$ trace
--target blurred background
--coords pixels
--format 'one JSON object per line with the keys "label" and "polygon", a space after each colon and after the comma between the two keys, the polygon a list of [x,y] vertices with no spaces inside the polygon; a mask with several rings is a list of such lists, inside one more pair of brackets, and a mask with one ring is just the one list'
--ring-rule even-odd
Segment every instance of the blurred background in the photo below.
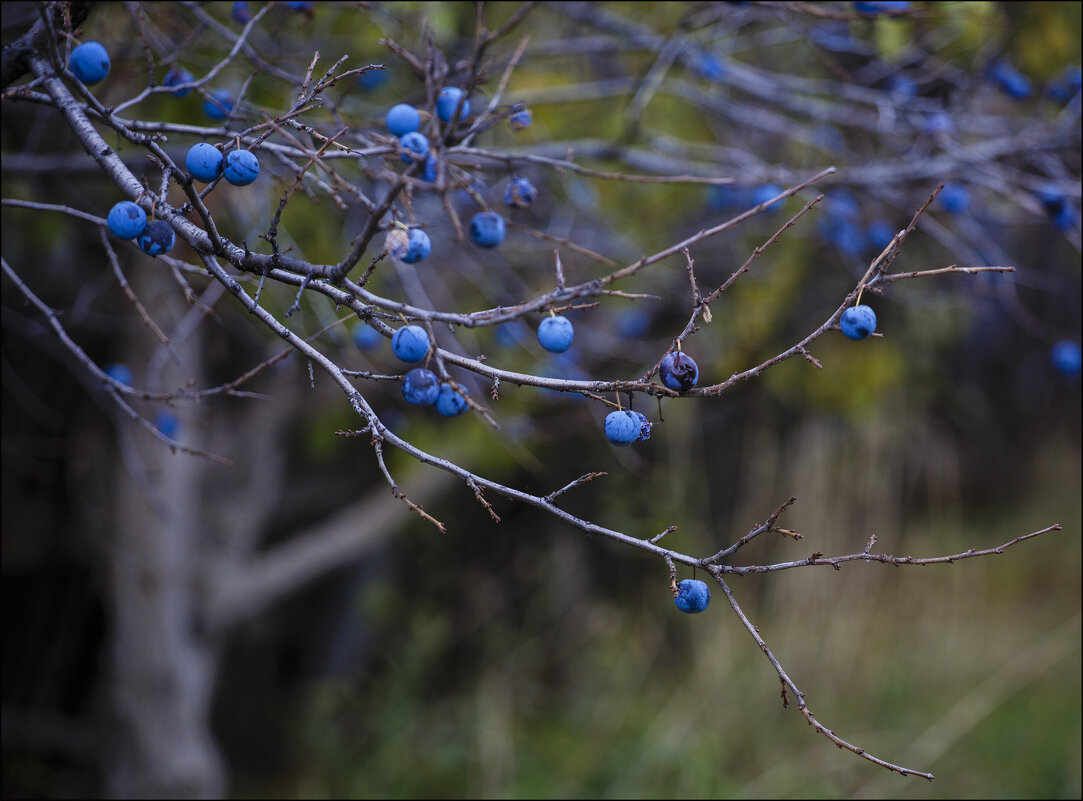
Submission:
{"label": "blurred background", "polygon": [[[340,390],[295,354],[240,387],[257,395],[132,402],[136,412],[181,443],[230,459],[231,466],[174,452],[122,414],[10,279],[3,278],[3,793],[5,797],[194,796],[274,797],[1077,797],[1081,795],[1080,3],[500,3],[277,3],[252,26],[249,46],[206,86],[246,92],[233,132],[290,107],[307,64],[321,51],[319,74],[341,55],[387,68],[335,85],[304,122],[328,134],[349,125],[357,147],[378,143],[386,110],[399,101],[426,107],[425,83],[382,39],[419,56],[443,52],[451,86],[469,82],[479,18],[490,31],[527,14],[487,49],[472,107],[484,110],[520,42],[527,41],[497,110],[525,103],[534,124],[515,132],[503,120],[479,132],[470,153],[447,154],[447,195],[417,186],[400,200],[402,217],[425,224],[434,253],[418,265],[382,262],[366,288],[385,297],[454,312],[511,304],[551,290],[556,247],[570,285],[605,274],[735,216],[832,165],[836,174],[691,249],[700,290],[711,292],[818,192],[827,197],[758,257],[685,342],[708,386],[767,360],[821,325],[940,182],[946,184],[890,270],[1010,264],[1016,273],[955,274],[893,282],[871,298],[883,336],[856,343],[830,331],[810,347],[822,370],[794,358],[716,397],[635,403],[656,424],[649,442],[617,450],[602,437],[603,405],[572,394],[502,383],[497,401],[476,375],[454,373],[491,411],[499,431],[473,413],[449,420],[402,402],[398,383],[358,380],[357,386],[396,435],[481,475],[542,496],[593,470],[608,474],[562,497],[568,512],[641,538],[677,525],[665,544],[697,557],[720,551],[796,495],[780,522],[804,540],[765,535],[738,553],[734,565],[860,552],[874,533],[877,552],[926,558],[992,547],[1058,522],[1063,528],[995,556],[921,568],[855,563],[731,579],[736,597],[823,724],[879,757],[938,777],[903,779],[832,745],[780,702],[778,678],[719,592],[702,615],[677,613],[663,563],[488,492],[498,524],[462,482],[395,451],[386,456],[397,485],[449,528],[442,535],[392,496],[370,448]],[[164,348],[127,298],[94,224],[63,209],[101,216],[122,197],[50,106],[6,89],[3,120],[3,258],[98,366],[126,365],[132,386],[155,393],[220,386],[282,351],[282,344],[208,278],[186,242],[156,261],[115,240],[122,274],[174,348]],[[499,327],[437,332],[441,346],[510,370],[562,378],[636,379],[660,359],[689,318],[685,259],[675,255],[615,285],[654,299],[602,298],[596,307],[571,311],[576,344],[558,357],[536,344],[537,315]],[[96,4],[79,35],[109,48],[112,73],[92,91],[108,106],[123,103],[176,66],[201,77],[222,59],[260,3],[152,4]],[[281,217],[280,243],[309,262],[335,263],[368,218],[341,185],[378,197],[398,157],[331,160],[338,177],[312,171]],[[299,164],[260,155],[264,173],[252,187],[219,186],[206,200],[223,234],[256,250]],[[212,126],[198,94],[154,94],[118,114],[162,128],[175,161]],[[387,342],[351,319],[312,342],[347,369],[401,373]],[[268,283],[260,301],[303,337],[351,315],[311,292],[287,320],[297,289]],[[452,222],[479,209],[466,184],[508,219],[508,240],[492,251],[461,241]],[[733,185],[628,182],[552,168],[551,158],[608,173],[734,178]],[[156,189],[161,175],[144,150],[98,126],[135,174]],[[6,5],[2,41],[9,44],[39,18],[36,5]],[[504,207],[504,186],[521,175],[540,189],[530,209]]]}

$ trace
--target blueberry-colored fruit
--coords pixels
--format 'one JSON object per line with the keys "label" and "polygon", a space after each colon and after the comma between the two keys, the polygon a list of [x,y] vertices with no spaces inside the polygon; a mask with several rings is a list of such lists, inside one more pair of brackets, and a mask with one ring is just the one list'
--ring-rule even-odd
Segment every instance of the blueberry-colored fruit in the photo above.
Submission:
{"label": "blueberry-colored fruit", "polygon": [[1041,202],[1046,211],[1050,216],[1054,216],[1064,208],[1067,202],[1065,195],[1054,185],[1047,185],[1036,190],[1035,195]]}
{"label": "blueberry-colored fruit", "polygon": [[383,338],[381,334],[368,324],[362,322],[353,330],[353,341],[356,346],[362,350],[370,350],[375,347],[381,342]]}
{"label": "blueberry-colored fruit", "polygon": [[251,20],[251,13],[247,2],[238,1],[233,3],[232,8],[232,16],[235,21],[241,24],[245,24]]}
{"label": "blueberry-colored fruit", "polygon": [[918,93],[918,84],[911,78],[903,74],[895,74],[889,77],[887,84],[887,89],[898,98],[905,99],[916,97]]}
{"label": "blueberry-colored fruit", "polygon": [[389,78],[389,69],[375,69],[362,73],[358,77],[358,85],[364,90],[368,92],[374,91],[387,82]]}
{"label": "blueberry-colored fruit", "polygon": [[403,381],[402,390],[403,396],[407,402],[416,405],[431,405],[437,400],[440,390],[440,381],[434,373],[424,368],[415,368],[406,373]]}
{"label": "blueberry-colored fruit", "polygon": [[1061,76],[1053,80],[1047,90],[1048,96],[1056,102],[1063,105],[1069,102],[1080,90],[1083,85],[1083,72],[1079,66],[1068,66]]}
{"label": "blueberry-colored fruit", "polygon": [[615,326],[619,335],[627,339],[634,339],[642,337],[648,332],[651,324],[651,313],[643,307],[635,307],[623,310],[615,317]]}
{"label": "blueberry-colored fruit", "polygon": [[937,199],[942,209],[951,214],[963,214],[968,211],[970,203],[970,197],[968,189],[963,184],[952,183],[948,183],[940,193]]}
{"label": "blueberry-colored fruit", "polygon": [[175,242],[175,233],[169,224],[161,220],[148,223],[142,234],[137,237],[137,244],[147,255],[156,256],[166,253],[172,248]]}
{"label": "blueberry-colored fruit", "polygon": [[114,205],[108,214],[107,219],[107,226],[113,234],[122,239],[133,239],[141,234],[147,225],[147,216],[144,210],[132,201],[121,201]]}
{"label": "blueberry-colored fruit", "polygon": [[237,186],[245,186],[254,182],[259,175],[260,167],[257,157],[249,150],[242,149],[232,151],[226,155],[223,171],[223,175],[228,182]]}
{"label": "blueberry-colored fruit", "polygon": [[1060,340],[1053,345],[1049,356],[1054,367],[1063,374],[1070,377],[1078,376],[1083,368],[1083,354],[1080,343],[1069,340]]}
{"label": "blueberry-colored fruit", "polygon": [[710,603],[710,590],[705,582],[695,579],[683,579],[678,586],[678,593],[674,599],[675,604],[680,611],[691,614],[704,611]]}
{"label": "blueberry-colored fruit", "polygon": [[[174,67],[163,77],[163,86],[169,87],[192,83],[194,79],[193,75],[185,69]],[[183,89],[179,89],[173,92],[172,95],[179,98],[187,96],[192,91],[191,87]]]}
{"label": "blueberry-colored fruit", "polygon": [[450,417],[459,415],[466,411],[469,405],[464,395],[470,395],[464,386],[458,392],[449,383],[444,382],[440,387],[435,403],[436,411],[441,415]]}
{"label": "blueberry-colored fruit", "polygon": [[463,97],[463,91],[456,87],[444,87],[439,93],[436,103],[436,112],[440,120],[444,122],[451,120],[461,100],[462,106],[456,122],[460,122],[466,119],[470,113],[470,102]]}
{"label": "blueberry-colored fruit", "polygon": [[416,108],[410,105],[401,103],[391,107],[386,116],[386,126],[392,134],[401,137],[408,133],[419,131],[421,121],[420,114]]}
{"label": "blueberry-colored fruit", "polygon": [[311,11],[314,9],[315,3],[310,0],[291,0],[286,2],[286,6],[290,9],[297,12],[307,11]]}
{"label": "blueberry-colored fruit", "polygon": [[537,197],[538,192],[536,188],[528,179],[522,177],[516,178],[509,182],[505,190],[504,199],[505,204],[514,208],[526,208],[533,204]]}
{"label": "blueberry-colored fruit", "polygon": [[515,347],[526,341],[529,331],[525,324],[520,321],[514,320],[495,327],[494,332],[494,339],[497,344],[502,347]]}
{"label": "blueberry-colored fruit", "polygon": [[[751,189],[748,196],[748,202],[750,206],[755,206],[768,201],[782,192],[782,188],[774,184],[764,184]],[[769,212],[775,212],[783,208],[785,200],[779,200],[765,207],[764,211]]]}
{"label": "blueberry-colored fruit", "polygon": [[69,65],[72,72],[83,83],[89,85],[97,83],[106,77],[110,69],[110,60],[107,50],[99,43],[95,41],[88,41],[74,48],[71,53]]}
{"label": "blueberry-colored fruit", "polygon": [[469,228],[471,239],[478,246],[488,248],[495,248],[505,239],[505,223],[502,217],[494,212],[479,212],[472,217]]}
{"label": "blueberry-colored fruit", "polygon": [[726,69],[723,63],[714,53],[708,52],[698,53],[692,57],[691,62],[692,69],[700,76],[709,81],[719,81],[723,79],[726,73]]}
{"label": "blueberry-colored fruit", "polygon": [[133,374],[131,369],[127,366],[123,364],[110,364],[105,369],[106,375],[122,385],[131,386],[133,381]]}
{"label": "blueberry-colored fruit", "polygon": [[939,135],[946,135],[954,130],[954,122],[946,112],[938,111],[925,116],[922,121],[922,129],[925,133],[936,136]]}
{"label": "blueberry-colored fruit", "polygon": [[427,332],[419,325],[407,325],[398,329],[392,337],[392,345],[393,353],[401,360],[409,363],[421,361],[427,354],[430,348],[430,344]]}
{"label": "blueberry-colored fruit", "polygon": [[865,339],[876,330],[877,319],[875,313],[869,306],[859,305],[847,309],[843,312],[840,322],[841,330],[846,337],[855,340]]}
{"label": "blueberry-colored fruit", "polygon": [[1031,96],[1033,92],[1029,80],[1016,69],[1009,61],[1002,59],[989,66],[987,73],[988,77],[1006,94],[1017,99],[1021,99]]}
{"label": "blueberry-colored fruit", "polygon": [[640,442],[645,441],[650,438],[652,425],[646,416],[639,412],[634,411],[630,412],[635,416],[639,424],[639,434],[634,442]]}
{"label": "blueberry-colored fruit", "polygon": [[[419,156],[425,156],[429,151],[429,141],[424,135],[416,131],[404,134],[400,139],[400,144],[403,149]],[[412,164],[415,158],[405,152],[401,157],[402,161],[408,164]]]}
{"label": "blueberry-colored fruit", "polygon": [[174,439],[179,432],[180,428],[180,421],[172,412],[163,409],[157,412],[154,423],[157,430],[167,438]]}
{"label": "blueberry-colored fruit", "polygon": [[605,436],[613,444],[619,446],[626,446],[635,442],[641,433],[641,425],[634,413],[626,410],[617,410],[608,414],[605,420],[604,427]]}
{"label": "blueberry-colored fruit", "polygon": [[422,230],[417,227],[406,232],[405,240],[397,237],[390,249],[392,255],[404,262],[412,264],[424,259],[431,253],[431,242],[429,236]]}
{"label": "blueberry-colored fruit", "polygon": [[508,123],[512,130],[517,132],[524,130],[532,125],[532,114],[529,108],[514,112],[508,117]]}
{"label": "blueberry-colored fruit", "polygon": [[727,210],[745,206],[745,200],[747,196],[747,190],[732,184],[716,184],[709,186],[707,194],[707,203],[709,207],[718,210]]}
{"label": "blueberry-colored fruit", "polygon": [[562,353],[570,347],[574,338],[574,328],[570,320],[561,315],[546,317],[539,326],[537,336],[539,344],[548,351],[555,353]]}
{"label": "blueberry-colored fruit", "polygon": [[854,10],[858,13],[873,16],[877,16],[887,13],[896,13],[908,10],[911,4],[906,0],[882,0],[878,2],[854,2]]}
{"label": "blueberry-colored fruit", "polygon": [[187,171],[197,180],[206,183],[210,183],[219,177],[222,173],[224,158],[221,152],[215,147],[208,143],[197,143],[188,150],[185,163]]}
{"label": "blueberry-colored fruit", "polygon": [[439,160],[434,151],[430,151],[425,161],[422,173],[422,179],[429,182],[436,182],[438,176],[439,164]]}
{"label": "blueberry-colored fruit", "polygon": [[1067,231],[1077,227],[1079,221],[1079,217],[1072,206],[1067,204],[1057,212],[1053,218],[1054,225],[1060,230]]}
{"label": "blueberry-colored fruit", "polygon": [[867,237],[876,250],[881,251],[891,242],[894,237],[896,232],[893,226],[888,222],[884,220],[874,220],[867,225],[866,232]]}
{"label": "blueberry-colored fruit", "polygon": [[698,381],[699,374],[698,365],[691,357],[680,351],[667,353],[662,360],[660,367],[660,376],[665,386],[673,390],[684,392],[695,386]]}
{"label": "blueberry-colored fruit", "polygon": [[234,100],[230,92],[224,89],[218,89],[210,92],[208,97],[204,101],[203,106],[203,110],[206,115],[212,119],[219,120],[223,120],[228,118],[233,109]]}
{"label": "blueberry-colored fruit", "polygon": [[838,220],[833,230],[833,242],[840,251],[849,256],[859,256],[864,253],[867,243],[865,232],[858,223],[848,220]]}

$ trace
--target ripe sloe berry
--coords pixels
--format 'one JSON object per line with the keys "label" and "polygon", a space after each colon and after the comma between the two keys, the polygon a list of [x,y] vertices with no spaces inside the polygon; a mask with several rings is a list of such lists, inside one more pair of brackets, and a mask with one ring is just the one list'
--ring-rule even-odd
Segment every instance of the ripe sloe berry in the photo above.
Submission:
{"label": "ripe sloe berry", "polygon": [[676,351],[666,354],[660,365],[660,376],[664,385],[671,389],[681,392],[687,391],[696,385],[699,375],[698,365],[691,357],[680,351]]}
{"label": "ripe sloe berry", "polygon": [[673,600],[680,611],[691,614],[701,612],[706,609],[710,602],[710,590],[705,582],[695,579],[685,579],[679,582],[678,593]]}

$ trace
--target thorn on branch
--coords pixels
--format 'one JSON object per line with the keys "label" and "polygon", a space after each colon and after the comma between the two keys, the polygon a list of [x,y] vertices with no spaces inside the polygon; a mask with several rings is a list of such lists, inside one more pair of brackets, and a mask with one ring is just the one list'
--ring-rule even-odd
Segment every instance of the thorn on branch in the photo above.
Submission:
{"label": "thorn on branch", "polygon": [[545,500],[551,503],[560,495],[592,480],[596,478],[606,476],[607,472],[591,472],[580,477],[563,487],[546,496]]}
{"label": "thorn on branch", "polygon": [[485,508],[494,522],[498,523],[502,520],[495,511],[492,505],[485,499],[481,487],[471,478],[467,478],[467,485],[473,490],[476,498]]}
{"label": "thorn on branch", "polygon": [[650,543],[655,544],[667,535],[679,529],[677,526],[670,526],[649,540]]}

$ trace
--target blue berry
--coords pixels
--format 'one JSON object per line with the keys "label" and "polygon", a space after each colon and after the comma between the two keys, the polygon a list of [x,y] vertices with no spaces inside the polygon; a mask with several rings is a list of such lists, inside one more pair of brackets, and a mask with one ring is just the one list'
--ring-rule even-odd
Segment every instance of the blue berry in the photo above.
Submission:
{"label": "blue berry", "polygon": [[650,438],[652,427],[651,423],[646,416],[639,412],[634,411],[630,412],[635,416],[639,424],[639,434],[634,442],[640,442],[645,441]]}
{"label": "blue berry", "polygon": [[438,177],[439,164],[439,160],[434,151],[430,151],[425,161],[422,173],[422,179],[431,183],[436,182]]}
{"label": "blue berry", "polygon": [[121,201],[114,205],[108,214],[107,219],[107,226],[113,234],[122,239],[133,239],[141,234],[147,225],[147,216],[144,210],[132,201]]}
{"label": "blue berry", "polygon": [[1046,91],[1051,99],[1060,104],[1066,104],[1078,93],[1083,83],[1083,72],[1079,66],[1068,66],[1060,77],[1053,80]]}
{"label": "blue berry", "polygon": [[561,315],[546,317],[539,326],[537,334],[538,342],[548,351],[555,353],[562,353],[570,347],[574,338],[574,328],[570,320]]}
{"label": "blue berry", "polygon": [[69,65],[72,72],[83,83],[89,85],[97,83],[106,77],[110,69],[110,60],[107,50],[99,43],[91,40],[76,47],[71,52]]}
{"label": "blue berry", "polygon": [[412,264],[425,259],[431,253],[431,242],[429,236],[422,230],[417,227],[406,232],[405,240],[397,236],[390,249],[391,255],[404,262]]}
{"label": "blue berry", "polygon": [[505,223],[502,217],[494,212],[479,212],[472,217],[469,228],[472,241],[480,247],[491,248],[497,247],[505,238]]}
{"label": "blue berry", "polygon": [[250,150],[241,149],[232,151],[226,156],[223,174],[226,180],[233,185],[244,186],[253,183],[259,175],[260,167],[258,160]]}
{"label": "blue berry", "polygon": [[392,352],[401,360],[409,363],[421,361],[430,350],[430,343],[427,332],[419,325],[407,325],[398,329],[392,337]]}
{"label": "blue berry", "polygon": [[233,3],[231,13],[234,20],[241,24],[245,24],[251,20],[251,13],[247,2],[238,1]]}
{"label": "blue berry", "polygon": [[866,232],[867,238],[878,251],[882,251],[891,242],[894,237],[896,232],[893,226],[888,222],[884,220],[874,220],[867,225]]}
{"label": "blue berry", "polygon": [[167,438],[174,439],[179,432],[180,428],[180,421],[172,412],[163,409],[157,412],[154,423],[157,430]]}
{"label": "blue berry", "polygon": [[1045,185],[1038,189],[1035,194],[1042,203],[1046,211],[1050,216],[1054,216],[1062,210],[1065,206],[1067,201],[1063,193],[1054,185]]}
{"label": "blue berry", "polygon": [[994,63],[988,68],[987,75],[1005,94],[1017,99],[1029,97],[1032,93],[1032,88],[1028,79],[1023,75],[1008,61],[1003,59]]}
{"label": "blue berry", "polygon": [[106,375],[118,383],[127,386],[131,386],[133,381],[133,374],[131,369],[127,366],[123,364],[110,364],[105,369]]}
{"label": "blue berry", "polygon": [[1083,368],[1083,352],[1079,343],[1069,340],[1060,340],[1054,344],[1050,352],[1050,358],[1053,365],[1058,371],[1069,377],[1078,376]]}
{"label": "blue berry", "polygon": [[888,90],[898,98],[905,99],[916,97],[918,93],[918,85],[913,79],[903,74],[894,74],[888,79],[887,86]]}
{"label": "blue berry", "polygon": [[462,98],[462,106],[456,122],[460,122],[466,119],[470,113],[470,105],[469,100],[463,98],[463,91],[456,87],[444,87],[439,93],[436,103],[436,109],[437,115],[442,122],[449,122],[455,112]]}
{"label": "blue berry", "polygon": [[[749,196],[749,204],[755,206],[765,202],[776,196],[782,192],[782,188],[774,184],[765,184],[751,189]],[[764,211],[769,212],[775,212],[779,210],[783,207],[785,200],[779,200],[765,207]]]}
{"label": "blue berry", "polygon": [[410,105],[401,103],[391,107],[386,116],[386,126],[392,134],[401,137],[408,133],[419,131],[421,121],[420,114],[417,109]]}
{"label": "blue berry", "polygon": [[402,390],[403,396],[407,402],[416,405],[431,405],[437,400],[440,390],[440,381],[434,373],[424,368],[415,368],[406,373],[403,381]]}
{"label": "blue berry", "polygon": [[673,390],[684,392],[695,386],[698,381],[699,374],[698,365],[691,357],[679,350],[665,355],[660,364],[660,376],[665,386]]}
{"label": "blue berry", "polygon": [[362,322],[353,330],[353,342],[361,350],[370,350],[378,345],[383,338],[381,334],[368,324]]}
{"label": "blue berry", "polygon": [[834,243],[839,250],[850,256],[859,256],[865,251],[867,243],[865,232],[858,224],[849,220],[839,220],[834,228]]}
{"label": "blue berry", "polygon": [[680,611],[691,614],[704,611],[710,603],[710,591],[707,584],[701,580],[691,579],[686,579],[679,582],[678,593],[674,599],[675,604]]}
{"label": "blue berry", "polygon": [[841,330],[846,337],[855,340],[865,339],[876,330],[877,319],[875,313],[871,308],[865,305],[859,305],[847,309],[843,312],[840,322]]}
{"label": "blue berry", "polygon": [[[400,144],[403,149],[419,156],[425,156],[429,150],[429,141],[424,135],[416,131],[404,134],[400,139]],[[401,157],[403,162],[409,164],[413,163],[414,159],[411,155],[404,153]]]}
{"label": "blue berry", "polygon": [[435,403],[436,411],[441,415],[450,417],[459,415],[466,411],[469,405],[465,397],[469,392],[463,387],[458,391],[445,381],[440,387]]}
{"label": "blue berry", "polygon": [[715,184],[708,187],[707,203],[710,208],[718,210],[727,210],[744,206],[747,193],[746,189],[730,184]]}
{"label": "blue berry", "polygon": [[512,130],[517,132],[524,130],[532,125],[532,114],[529,108],[514,112],[508,117],[508,123]]}
{"label": "blue berry", "polygon": [[901,12],[910,9],[910,3],[906,0],[882,0],[878,2],[854,2],[854,10],[858,13],[873,16],[878,16],[884,13]]}
{"label": "blue berry", "polygon": [[608,414],[605,420],[604,427],[605,436],[613,444],[619,446],[626,446],[635,442],[641,433],[641,425],[634,413],[626,410],[617,410]]}
{"label": "blue berry", "polygon": [[169,224],[161,220],[148,223],[142,234],[137,238],[137,245],[148,255],[157,256],[169,252],[175,243],[175,233]]}
{"label": "blue berry", "polygon": [[1075,211],[1070,205],[1067,204],[1057,212],[1053,218],[1054,225],[1060,230],[1067,231],[1077,226],[1078,222],[1078,216]]}
{"label": "blue berry", "polygon": [[533,204],[537,197],[538,192],[536,188],[528,179],[520,177],[510,181],[505,190],[504,199],[505,204],[514,208],[526,208]]}
{"label": "blue berry", "polygon": [[387,82],[389,77],[387,69],[374,69],[363,73],[358,76],[358,85],[364,90],[368,92],[374,91]]}
{"label": "blue berry", "polygon": [[513,320],[495,327],[494,334],[495,342],[502,347],[515,347],[524,342],[528,333],[527,327],[520,321]]}
{"label": "blue berry", "polygon": [[963,214],[968,211],[970,203],[970,197],[968,189],[963,185],[955,183],[946,183],[944,188],[940,193],[938,197],[939,204],[943,210],[951,214]]}
{"label": "blue berry", "polygon": [[649,329],[651,322],[651,316],[647,309],[640,307],[622,310],[616,317],[615,322],[617,331],[621,337],[628,339],[636,339],[644,336]]}
{"label": "blue berry", "polygon": [[[185,69],[174,67],[163,77],[163,86],[169,87],[192,83],[194,79],[193,75]],[[192,91],[190,87],[172,92],[173,96],[179,98],[187,96]]]}
{"label": "blue berry", "polygon": [[187,171],[197,180],[205,183],[209,183],[217,179],[222,173],[224,158],[221,152],[215,147],[207,143],[197,143],[188,150],[185,163]]}
{"label": "blue berry", "polygon": [[709,81],[719,81],[723,79],[726,73],[726,69],[723,63],[714,53],[708,52],[695,54],[691,59],[692,69],[700,76]]}
{"label": "blue berry", "polygon": [[233,109],[234,100],[230,92],[224,89],[218,89],[210,92],[208,97],[204,101],[203,106],[203,110],[206,116],[216,120],[224,120],[228,118]]}
{"label": "blue berry", "polygon": [[297,12],[305,12],[314,10],[315,3],[310,0],[306,1],[296,0],[291,0],[285,5],[290,9]]}
{"label": "blue berry", "polygon": [[925,116],[922,122],[922,128],[925,133],[936,136],[939,135],[946,135],[954,130],[954,123],[950,116],[945,112],[938,111]]}

